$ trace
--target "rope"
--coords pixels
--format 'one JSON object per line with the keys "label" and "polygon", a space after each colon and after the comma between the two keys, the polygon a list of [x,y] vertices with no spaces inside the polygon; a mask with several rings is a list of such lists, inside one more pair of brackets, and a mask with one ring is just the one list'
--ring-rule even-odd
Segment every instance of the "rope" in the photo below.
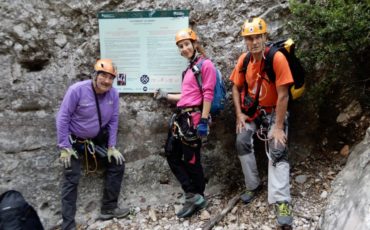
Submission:
{"label": "rope", "polygon": [[[88,139],[80,140],[76,138],[75,140],[70,134],[69,136],[69,140],[71,144],[79,143],[84,144],[85,160],[86,164],[85,175],[88,175],[89,173],[93,173],[97,171],[98,165],[95,153],[95,149],[94,144],[91,140]],[[90,153],[94,159],[95,167],[93,170],[89,170],[88,155],[88,153]]]}
{"label": "rope", "polygon": [[[85,171],[85,175],[88,175],[89,173],[93,173],[97,171],[98,165],[97,160],[95,154],[95,150],[94,145],[91,141],[87,140],[86,140],[82,143],[84,143],[85,157],[86,167]],[[89,152],[92,156],[94,160],[95,166],[96,167],[92,170],[89,169],[88,156],[88,154]]]}
{"label": "rope", "polygon": [[258,138],[259,139],[264,142],[265,147],[265,151],[266,155],[271,162],[272,160],[272,159],[269,153],[268,141],[272,139],[270,138],[268,138],[267,134],[266,134],[268,130],[267,128],[263,128],[262,124],[260,127],[261,128],[257,130],[256,134]]}
{"label": "rope", "polygon": [[[174,123],[174,125],[177,129],[179,137],[184,139],[186,141],[191,142],[196,140],[199,139],[198,136],[187,137],[182,131],[181,127],[176,120]],[[188,120],[188,125],[190,128],[190,124]],[[174,137],[175,136],[178,134],[174,133]]]}
{"label": "rope", "polygon": [[[262,116],[262,123],[256,133],[257,136],[259,140],[263,141],[265,144],[265,151],[266,155],[271,162],[272,160],[269,151],[268,141],[272,140],[272,138],[268,138],[268,129],[271,124],[271,121],[272,117],[269,118],[269,122],[264,124],[268,127],[264,127],[263,123],[266,115],[266,111],[262,111],[264,112],[264,116]],[[288,136],[288,126],[285,126],[285,134],[287,138]],[[277,160],[274,160],[273,163],[274,166],[276,166]],[[286,115],[285,120],[287,120],[288,119]]]}

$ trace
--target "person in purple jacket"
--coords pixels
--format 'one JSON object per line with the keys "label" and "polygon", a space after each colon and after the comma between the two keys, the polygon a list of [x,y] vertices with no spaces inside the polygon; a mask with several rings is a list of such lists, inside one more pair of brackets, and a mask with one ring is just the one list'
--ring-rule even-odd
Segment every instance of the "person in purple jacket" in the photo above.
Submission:
{"label": "person in purple jacket", "polygon": [[[173,102],[177,102],[177,111],[171,120],[169,135],[166,145],[166,151],[167,161],[171,170],[181,185],[185,193],[185,202],[182,209],[176,213],[177,217],[182,218],[188,217],[192,215],[197,211],[205,207],[207,203],[204,197],[205,183],[200,151],[202,143],[201,139],[205,137],[209,134],[209,127],[208,123],[209,119],[211,105],[214,94],[214,89],[216,82],[216,70],[211,60],[207,59],[203,48],[198,41],[198,38],[195,32],[189,28],[180,30],[176,34],[176,43],[181,55],[189,61],[187,69],[183,72],[183,76],[181,90],[181,94],[170,94],[159,88],[154,95],[154,99],[165,99]],[[197,64],[202,63],[200,73],[201,73],[202,89],[198,84],[194,72]]]}
{"label": "person in purple jacket", "polygon": [[[109,134],[107,146],[107,157],[102,159],[106,167],[106,174],[103,195],[100,218],[103,219],[119,218],[127,216],[130,212],[129,208],[119,208],[117,204],[125,168],[125,160],[122,154],[115,148],[118,125],[119,107],[119,99],[118,92],[111,86],[117,74],[116,68],[111,59],[99,59],[95,64],[92,80],[87,80],[75,83],[69,87],[65,95],[59,110],[56,121],[58,146],[60,149],[60,159],[64,166],[64,178],[61,195],[62,203],[62,219],[63,217],[62,230],[76,229],[75,215],[76,211],[77,189],[81,175],[82,159],[87,158],[89,154],[95,156],[95,146],[92,140],[99,132],[102,127],[106,127]],[[100,119],[99,115],[96,102],[98,102],[100,111]]]}

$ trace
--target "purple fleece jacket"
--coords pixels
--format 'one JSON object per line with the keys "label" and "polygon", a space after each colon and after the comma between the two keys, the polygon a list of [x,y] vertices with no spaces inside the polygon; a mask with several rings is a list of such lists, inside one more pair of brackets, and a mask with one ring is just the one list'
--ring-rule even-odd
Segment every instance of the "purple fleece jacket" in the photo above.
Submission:
{"label": "purple fleece jacket", "polygon": [[[58,147],[63,148],[70,148],[71,146],[68,137],[71,133],[81,138],[92,138],[96,136],[100,130],[99,121],[95,99],[94,93],[91,80],[85,80],[74,84],[69,87],[65,95],[56,118],[57,137]],[[109,133],[109,137],[108,146],[111,147],[116,145],[116,139],[118,126],[119,106],[119,98],[117,90],[112,87],[109,91],[103,94],[97,94],[98,98],[102,121],[102,125],[103,127],[107,125]]]}

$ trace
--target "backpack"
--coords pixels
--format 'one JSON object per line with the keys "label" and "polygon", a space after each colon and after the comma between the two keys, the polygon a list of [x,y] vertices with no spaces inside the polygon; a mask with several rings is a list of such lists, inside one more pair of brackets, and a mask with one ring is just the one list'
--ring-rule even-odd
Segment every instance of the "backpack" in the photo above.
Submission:
{"label": "backpack", "polygon": [[[295,100],[301,97],[305,89],[305,71],[302,66],[299,60],[295,55],[295,47],[294,42],[291,38],[273,42],[269,42],[265,44],[267,48],[265,52],[265,63],[264,70],[268,77],[271,82],[275,82],[276,77],[275,73],[273,69],[273,58],[277,51],[283,53],[287,60],[291,71],[294,82],[289,89],[289,99]],[[248,64],[249,63],[251,54],[249,52],[243,60],[243,66],[241,72],[246,73]]]}
{"label": "backpack", "polygon": [[[214,90],[214,95],[213,100],[211,104],[211,107],[210,112],[212,116],[216,116],[219,115],[222,110],[224,110],[226,99],[226,88],[223,81],[221,72],[217,67],[216,69],[216,82]],[[200,62],[193,66],[192,70],[196,78],[200,91],[203,92],[202,87],[202,78],[201,71],[202,65],[205,60],[206,59],[204,59],[200,61]]]}
{"label": "backpack", "polygon": [[9,190],[0,196],[0,230],[42,230],[44,229],[37,213],[32,206],[27,203],[21,193],[17,191],[13,190]]}

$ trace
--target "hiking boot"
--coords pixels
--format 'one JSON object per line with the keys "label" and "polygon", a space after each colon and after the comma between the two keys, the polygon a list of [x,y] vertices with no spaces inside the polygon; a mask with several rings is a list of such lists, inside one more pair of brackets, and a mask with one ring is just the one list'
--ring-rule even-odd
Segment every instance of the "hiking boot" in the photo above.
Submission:
{"label": "hiking boot", "polygon": [[196,211],[202,210],[202,209],[206,208],[207,204],[208,206],[208,202],[203,195],[202,197],[201,195],[201,199],[198,199],[195,204],[196,208]]}
{"label": "hiking boot", "polygon": [[246,190],[245,193],[240,196],[240,199],[246,204],[251,202],[256,196],[258,192],[262,189],[262,185],[259,185],[256,189],[252,190]]}
{"label": "hiking boot", "polygon": [[130,209],[128,208],[118,208],[118,207],[112,210],[102,210],[100,215],[100,219],[104,220],[108,220],[114,218],[122,218],[128,216],[130,213]]}
{"label": "hiking boot", "polygon": [[185,202],[182,209],[177,213],[176,214],[178,218],[183,218],[188,217],[192,215],[197,211],[206,207],[207,203],[207,202],[204,198],[204,197],[199,194],[187,193],[186,192],[185,198]]}
{"label": "hiking boot", "polygon": [[275,210],[277,218],[277,224],[280,226],[291,226],[293,222],[293,220],[291,208],[289,203],[284,201],[285,202],[277,202],[275,205]]}

